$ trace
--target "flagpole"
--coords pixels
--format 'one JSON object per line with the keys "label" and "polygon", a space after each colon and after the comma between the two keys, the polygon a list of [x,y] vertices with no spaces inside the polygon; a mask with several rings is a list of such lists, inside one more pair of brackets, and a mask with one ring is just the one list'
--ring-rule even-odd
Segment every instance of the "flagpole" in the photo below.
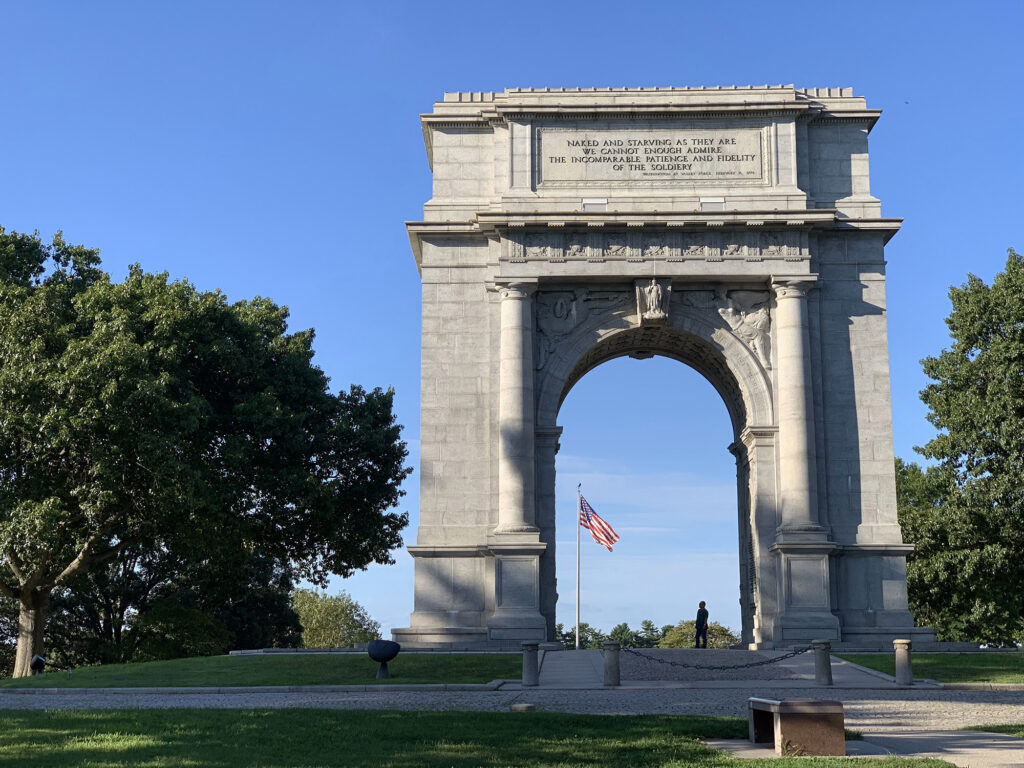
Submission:
{"label": "flagpole", "polygon": [[580,542],[580,517],[582,508],[581,505],[581,482],[577,490],[577,507],[576,528],[577,536],[576,567],[576,614],[575,637],[575,649],[579,651],[580,643]]}

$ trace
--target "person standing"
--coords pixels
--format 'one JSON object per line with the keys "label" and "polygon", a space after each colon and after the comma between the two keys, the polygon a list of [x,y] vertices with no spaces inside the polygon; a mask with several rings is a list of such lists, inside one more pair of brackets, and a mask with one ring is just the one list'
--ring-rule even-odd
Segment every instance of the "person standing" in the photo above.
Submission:
{"label": "person standing", "polygon": [[696,619],[695,644],[695,648],[707,648],[707,636],[709,612],[707,611],[705,601],[700,601]]}

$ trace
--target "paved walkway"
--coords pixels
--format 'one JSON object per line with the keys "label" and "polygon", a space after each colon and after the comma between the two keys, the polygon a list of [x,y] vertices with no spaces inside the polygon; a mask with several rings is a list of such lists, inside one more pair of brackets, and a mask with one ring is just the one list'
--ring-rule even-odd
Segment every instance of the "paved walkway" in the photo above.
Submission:
{"label": "paved walkway", "polygon": [[[63,690],[58,693],[0,691],[0,708],[65,709],[120,708],[302,708],[508,711],[512,703],[533,703],[539,711],[612,714],[700,714],[746,716],[749,696],[785,699],[817,698],[843,701],[847,727],[863,733],[865,742],[850,745],[860,753],[895,754],[941,758],[965,768],[1024,768],[1024,741],[989,733],[954,730],[971,725],[1024,722],[1024,691],[949,690],[930,683],[898,688],[888,677],[833,658],[834,687],[826,688],[813,685],[813,660],[809,653],[770,666],[716,673],[713,679],[694,679],[711,673],[684,669],[622,654],[623,684],[616,689],[602,686],[603,664],[600,651],[544,653],[539,687],[523,689],[518,682],[507,683],[496,690],[399,690],[383,688],[364,691],[237,689],[231,693],[169,692]],[[676,661],[718,663],[723,658],[737,663],[765,658],[765,653],[707,652],[666,654]],[[772,754],[756,748],[752,755],[768,757]],[[656,672],[662,679],[636,679]],[[748,743],[737,743],[732,748],[752,749]]]}

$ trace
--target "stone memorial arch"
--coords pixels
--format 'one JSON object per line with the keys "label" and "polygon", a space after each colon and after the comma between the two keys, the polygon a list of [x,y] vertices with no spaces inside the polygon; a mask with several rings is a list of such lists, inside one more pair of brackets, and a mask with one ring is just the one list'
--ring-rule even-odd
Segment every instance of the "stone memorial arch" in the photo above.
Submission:
{"label": "stone memorial arch", "polygon": [[868,185],[868,134],[880,114],[848,89],[725,88],[525,90],[449,94],[421,119],[434,185],[422,221],[407,224],[422,282],[421,507],[417,543],[407,548],[415,561],[415,605],[409,628],[394,629],[394,638],[411,645],[500,648],[553,637],[555,618],[555,467],[559,406],[575,383],[592,368],[618,356],[674,358],[698,370],[720,393],[731,417],[738,486],[739,594],[744,642],[764,649],[822,637],[853,645],[880,645],[897,636],[934,639],[929,629],[914,629],[906,598],[906,554],[896,516],[885,306],[884,244],[899,230],[900,220],[883,218]]}

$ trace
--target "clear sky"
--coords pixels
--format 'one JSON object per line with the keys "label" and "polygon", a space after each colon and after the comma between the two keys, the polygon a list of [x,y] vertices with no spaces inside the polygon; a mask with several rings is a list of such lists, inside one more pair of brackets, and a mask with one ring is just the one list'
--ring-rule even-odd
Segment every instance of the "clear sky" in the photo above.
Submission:
{"label": "clear sky", "polygon": [[[431,185],[418,117],[447,91],[503,90],[508,87],[670,86],[792,84],[801,87],[848,86],[884,113],[870,138],[872,193],[882,199],[884,216],[905,217],[904,229],[887,246],[890,345],[896,454],[907,457],[933,434],[917,392],[926,384],[918,361],[947,345],[948,288],[972,272],[988,280],[1003,266],[1007,247],[1022,248],[1022,112],[1020,36],[1024,26],[1024,2],[685,2],[374,2],[292,1],[13,2],[1,2],[0,225],[101,247],[105,267],[120,279],[133,261],[240,299],[262,294],[292,308],[292,329],[316,328],[317,362],[340,388],[353,383],[396,388],[398,416],[418,470],[419,281],[403,223],[420,218]],[[619,621],[668,623],[693,616],[697,600],[707,599],[713,618],[739,628],[735,476],[729,422],[721,399],[700,375],[672,360],[624,360],[596,368],[571,391],[559,419],[565,430],[559,461],[559,620],[572,622],[575,485],[581,481],[590,502],[623,536],[612,555],[592,543],[584,551],[584,618],[607,631]],[[394,566],[376,567],[331,587],[350,591],[387,628],[406,625],[412,606],[412,561],[400,550]],[[406,541],[415,541],[419,474],[413,474],[402,506],[413,518]]]}

